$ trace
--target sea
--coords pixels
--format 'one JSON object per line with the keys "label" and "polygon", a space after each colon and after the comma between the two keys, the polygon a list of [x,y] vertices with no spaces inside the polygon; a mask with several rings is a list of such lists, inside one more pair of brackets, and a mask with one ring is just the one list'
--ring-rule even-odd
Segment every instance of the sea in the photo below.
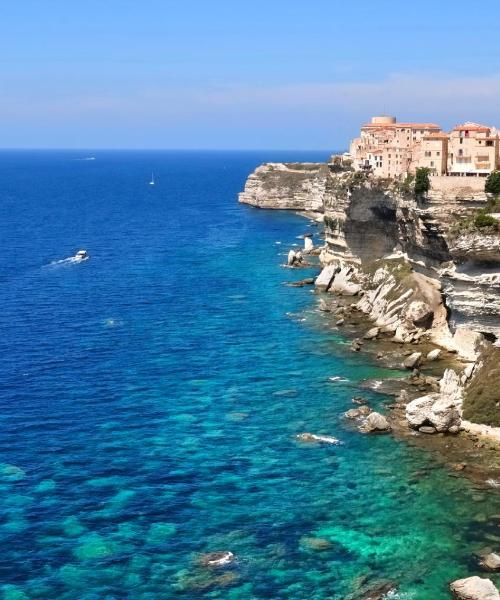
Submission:
{"label": "sea", "polygon": [[[318,243],[320,230],[294,213],[256,209],[236,202],[248,174],[263,161],[325,161],[327,153],[295,152],[115,151],[1,151],[0,156],[0,587],[3,600],[221,599],[226,600],[361,600],[377,588],[393,599],[446,600],[451,580],[481,573],[474,553],[499,546],[500,491],[486,490],[440,466],[432,454],[389,436],[360,435],[342,416],[359,394],[376,407],[388,399],[363,387],[364,381],[394,376],[366,356],[350,353],[347,342],[319,310],[311,287],[288,287],[285,282],[317,274],[316,268],[293,272],[283,267],[288,250],[302,245],[301,235],[310,232]],[[307,443],[296,438],[303,431],[337,438],[341,444]],[[79,262],[69,258],[83,248],[90,258]]]}

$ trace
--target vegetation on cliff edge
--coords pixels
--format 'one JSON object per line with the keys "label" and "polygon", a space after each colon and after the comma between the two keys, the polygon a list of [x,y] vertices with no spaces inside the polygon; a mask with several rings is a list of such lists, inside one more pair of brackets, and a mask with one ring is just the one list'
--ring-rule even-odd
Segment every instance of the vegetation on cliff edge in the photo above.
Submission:
{"label": "vegetation on cliff edge", "polygon": [[500,427],[500,348],[493,348],[480,358],[484,365],[474,378],[466,390],[463,405],[463,415],[465,419],[477,423]]}
{"label": "vegetation on cliff edge", "polygon": [[492,194],[496,196],[500,195],[500,170],[496,170],[491,173],[487,178],[485,184],[485,191]]}
{"label": "vegetation on cliff edge", "polygon": [[459,237],[460,235],[474,233],[479,233],[487,235],[498,235],[500,232],[500,222],[494,217],[488,213],[495,210],[495,200],[490,200],[484,208],[474,212],[473,214],[456,222],[450,229],[450,238],[453,239]]}
{"label": "vegetation on cliff edge", "polygon": [[430,169],[425,167],[417,168],[416,172],[414,190],[417,197],[424,195],[430,190],[430,181],[429,177]]}

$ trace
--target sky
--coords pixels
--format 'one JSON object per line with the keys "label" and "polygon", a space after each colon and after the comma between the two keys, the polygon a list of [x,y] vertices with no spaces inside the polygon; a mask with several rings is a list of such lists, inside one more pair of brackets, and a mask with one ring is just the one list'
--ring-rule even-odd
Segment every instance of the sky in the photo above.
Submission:
{"label": "sky", "polygon": [[437,122],[446,130],[466,120],[500,126],[500,0],[483,0],[477,4],[460,0],[355,0],[254,0],[250,2],[221,0],[11,0],[2,2],[0,25],[0,148],[298,149],[343,150],[362,124],[376,114],[391,114],[403,121]]}

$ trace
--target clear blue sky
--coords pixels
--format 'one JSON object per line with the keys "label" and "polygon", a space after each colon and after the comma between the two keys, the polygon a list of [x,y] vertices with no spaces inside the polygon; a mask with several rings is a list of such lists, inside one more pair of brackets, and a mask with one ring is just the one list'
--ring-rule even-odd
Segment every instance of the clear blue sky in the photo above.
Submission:
{"label": "clear blue sky", "polygon": [[212,148],[341,149],[356,132],[360,122],[379,112],[395,114],[399,119],[433,121],[447,128],[465,119],[500,125],[500,0],[484,0],[476,5],[460,0],[392,0],[301,0],[254,0],[250,2],[221,0],[20,0],[2,3],[0,26],[0,147],[104,148]]}

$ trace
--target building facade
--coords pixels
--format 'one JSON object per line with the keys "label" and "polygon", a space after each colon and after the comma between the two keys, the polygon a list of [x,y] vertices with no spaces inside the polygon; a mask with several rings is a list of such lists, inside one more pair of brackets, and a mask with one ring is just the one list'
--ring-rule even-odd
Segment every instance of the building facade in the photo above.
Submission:
{"label": "building facade", "polygon": [[438,125],[430,123],[398,123],[395,117],[383,116],[372,118],[370,123],[362,126],[360,136],[351,142],[350,151],[355,169],[369,170],[379,177],[396,177],[411,171],[416,149],[424,137],[442,131]]}
{"label": "building facade", "polygon": [[447,166],[447,171],[449,175],[468,176],[473,175],[486,176],[492,171],[499,167],[499,135],[496,129],[472,123],[465,124],[455,127],[449,135],[449,148]]}
{"label": "building facade", "polygon": [[362,126],[360,136],[350,143],[350,153],[355,170],[367,170],[380,177],[399,177],[415,173],[417,168],[426,167],[434,175],[485,176],[500,166],[499,135],[496,129],[468,122],[456,127],[449,133],[442,131],[439,125],[431,123],[398,123],[395,117],[387,116],[372,117],[370,123]]}

